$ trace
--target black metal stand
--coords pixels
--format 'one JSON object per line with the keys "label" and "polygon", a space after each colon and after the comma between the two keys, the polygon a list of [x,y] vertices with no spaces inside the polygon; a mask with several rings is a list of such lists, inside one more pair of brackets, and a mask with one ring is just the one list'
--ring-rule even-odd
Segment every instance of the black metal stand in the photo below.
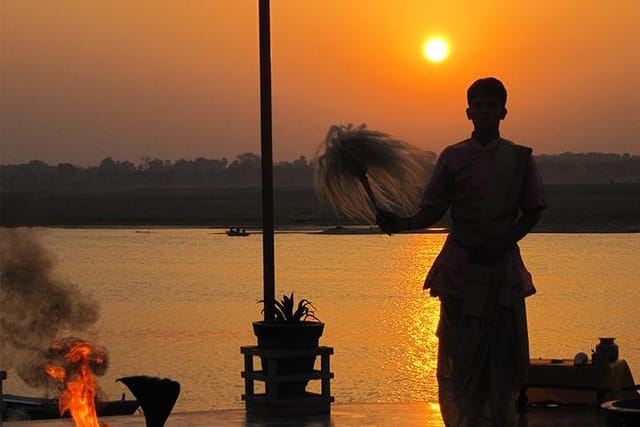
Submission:
{"label": "black metal stand", "polygon": [[[244,370],[241,375],[245,380],[245,392],[242,398],[245,402],[247,413],[265,416],[316,415],[318,414],[330,414],[330,404],[335,400],[330,394],[330,380],[335,376],[330,370],[330,356],[333,352],[333,348],[322,346],[307,350],[273,350],[261,349],[256,346],[242,346],[241,351],[244,356]],[[314,370],[306,374],[286,375],[279,374],[277,370],[277,359],[320,355],[320,370]],[[275,387],[269,387],[279,382],[302,381],[308,380],[321,380],[321,393],[306,392],[302,395],[293,397],[283,397],[278,395]],[[267,363],[267,369],[258,371],[254,370],[254,360],[257,356]],[[254,381],[260,381],[265,383],[265,393],[255,393]]]}

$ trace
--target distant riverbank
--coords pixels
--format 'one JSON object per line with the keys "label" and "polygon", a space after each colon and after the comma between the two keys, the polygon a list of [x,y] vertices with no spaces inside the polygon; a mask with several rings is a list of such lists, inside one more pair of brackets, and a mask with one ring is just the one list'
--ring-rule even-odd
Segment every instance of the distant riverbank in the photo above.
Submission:
{"label": "distant riverbank", "polygon": [[[207,188],[203,189],[177,188],[131,188],[100,190],[64,190],[0,191],[0,222],[2,226],[171,226],[260,228],[262,224],[260,187],[243,188]],[[548,206],[535,230],[539,232],[640,232],[640,184],[612,184],[576,185],[559,184],[546,186]],[[274,215],[276,228],[298,228],[311,227],[328,228],[338,225],[346,226],[353,225],[345,218],[338,216],[331,207],[317,199],[312,188],[281,187],[274,190]],[[448,222],[446,218],[435,227],[447,228]]]}

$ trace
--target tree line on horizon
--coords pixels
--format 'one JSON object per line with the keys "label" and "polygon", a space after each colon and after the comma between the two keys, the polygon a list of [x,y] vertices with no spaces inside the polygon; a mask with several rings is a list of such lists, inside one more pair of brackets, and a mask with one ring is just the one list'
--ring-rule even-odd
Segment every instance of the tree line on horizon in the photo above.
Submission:
{"label": "tree line on horizon", "polygon": [[[197,158],[193,160],[182,159],[174,161],[144,158],[137,163],[115,160],[110,157],[103,159],[98,166],[80,167],[67,162],[51,165],[35,159],[25,164],[0,165],[0,187],[3,191],[20,190],[50,190],[154,188],[260,187],[261,177],[261,159],[259,155],[248,152],[237,155],[234,160]],[[605,153],[566,153],[552,155],[544,154],[535,156],[543,181],[547,184],[588,184],[618,182],[623,183],[640,183],[640,155]],[[307,188],[313,185],[313,164],[304,155],[295,160],[274,162],[274,186]],[[437,158],[436,153],[426,152],[421,160],[427,170],[431,170]]]}

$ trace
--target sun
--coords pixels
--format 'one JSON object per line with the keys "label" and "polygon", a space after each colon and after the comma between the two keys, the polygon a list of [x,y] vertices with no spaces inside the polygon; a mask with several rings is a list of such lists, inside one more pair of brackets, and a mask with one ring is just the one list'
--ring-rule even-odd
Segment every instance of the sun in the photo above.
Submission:
{"label": "sun", "polygon": [[423,47],[423,53],[426,59],[432,62],[440,62],[444,61],[447,57],[449,53],[449,47],[447,42],[442,38],[436,37],[438,38],[431,38],[426,41]]}

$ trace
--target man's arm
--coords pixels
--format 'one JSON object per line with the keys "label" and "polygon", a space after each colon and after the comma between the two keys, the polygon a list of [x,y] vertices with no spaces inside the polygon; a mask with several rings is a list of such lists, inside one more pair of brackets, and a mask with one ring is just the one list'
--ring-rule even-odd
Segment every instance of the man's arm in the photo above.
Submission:
{"label": "man's arm", "polygon": [[389,234],[417,229],[424,229],[440,220],[444,215],[448,208],[453,184],[453,177],[444,159],[444,152],[438,159],[422,199],[422,205],[419,211],[412,216],[406,217],[401,217],[391,212],[385,211],[378,212],[377,219],[377,223],[383,232]]}

